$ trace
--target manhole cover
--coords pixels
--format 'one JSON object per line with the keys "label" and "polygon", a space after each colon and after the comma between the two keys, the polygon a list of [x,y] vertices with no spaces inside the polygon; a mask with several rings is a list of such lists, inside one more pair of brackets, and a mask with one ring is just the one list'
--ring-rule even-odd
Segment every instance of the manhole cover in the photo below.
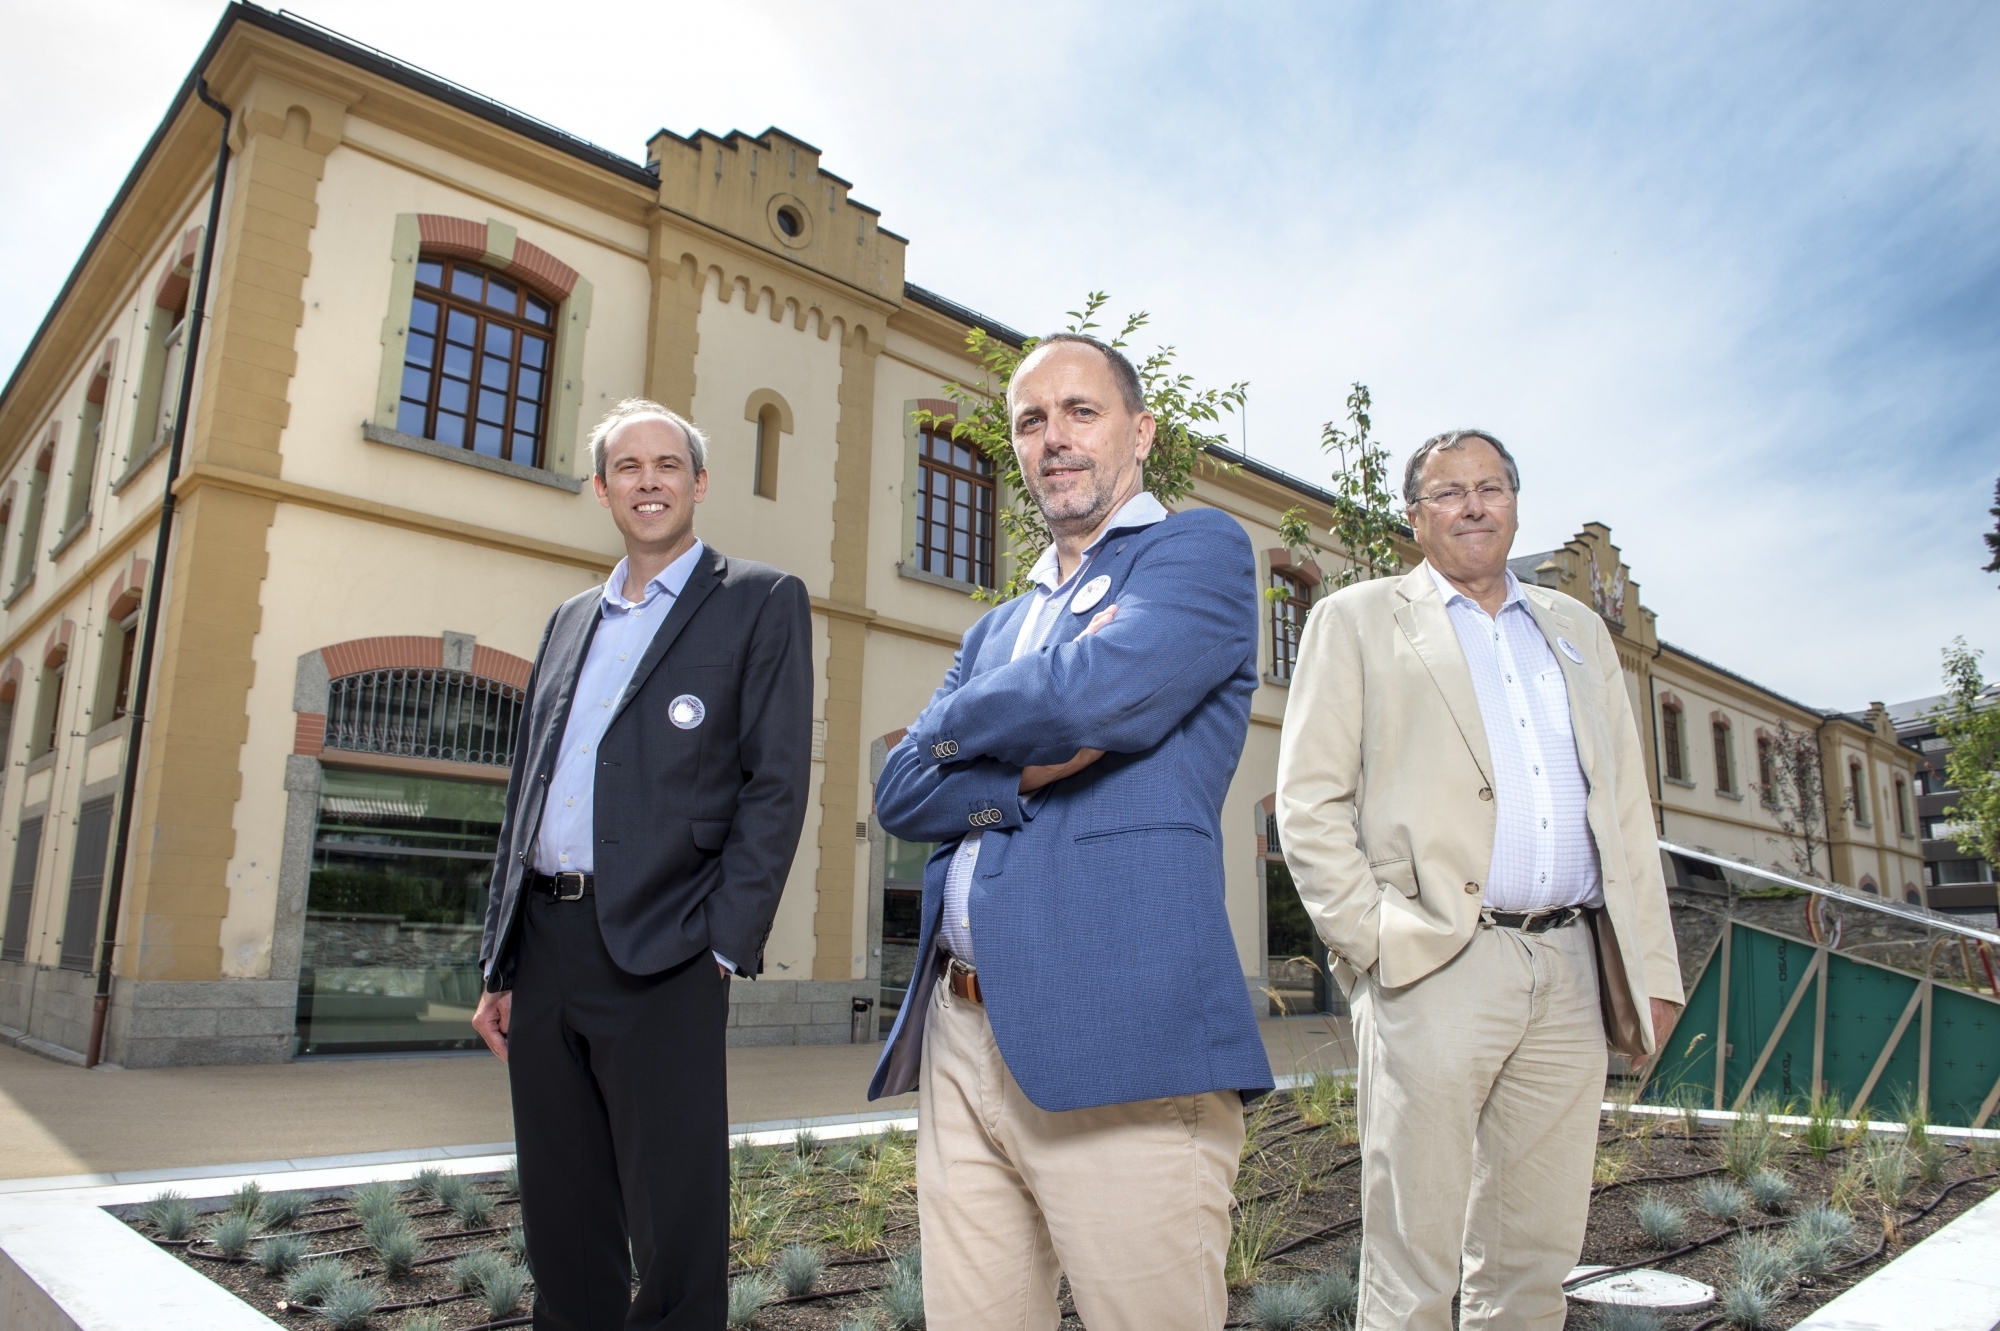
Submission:
{"label": "manhole cover", "polygon": [[[1588,1302],[1638,1306],[1666,1310],[1687,1310],[1703,1307],[1715,1301],[1715,1291],[1710,1287],[1692,1279],[1657,1270],[1639,1269],[1567,1289],[1570,1296]],[[1571,1273],[1571,1280],[1607,1268],[1599,1266],[1577,1266]]]}

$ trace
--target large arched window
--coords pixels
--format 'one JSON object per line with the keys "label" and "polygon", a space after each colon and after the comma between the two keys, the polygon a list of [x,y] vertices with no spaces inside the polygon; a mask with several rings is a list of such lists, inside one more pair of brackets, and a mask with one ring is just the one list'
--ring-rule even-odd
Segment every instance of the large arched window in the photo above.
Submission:
{"label": "large arched window", "polygon": [[424,256],[418,260],[397,422],[397,430],[527,466],[540,467],[553,364],[555,304],[517,280],[465,259]]}
{"label": "large arched window", "polygon": [[392,668],[341,677],[329,682],[324,749],[498,766],[511,765],[525,693],[522,689],[461,671],[440,669]]}

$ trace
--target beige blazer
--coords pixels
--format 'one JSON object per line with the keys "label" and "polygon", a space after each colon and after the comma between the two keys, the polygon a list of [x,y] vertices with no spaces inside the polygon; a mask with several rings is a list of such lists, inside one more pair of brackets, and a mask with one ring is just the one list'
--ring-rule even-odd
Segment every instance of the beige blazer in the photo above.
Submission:
{"label": "beige blazer", "polygon": [[[1405,576],[1357,583],[1316,604],[1308,617],[1289,694],[1278,765],[1276,810],[1282,849],[1304,903],[1336,961],[1335,976],[1345,991],[1364,970],[1386,987],[1410,985],[1444,964],[1471,940],[1478,923],[1496,827],[1489,748],[1469,668],[1430,570],[1422,564]],[[1578,754],[1588,785],[1587,820],[1600,855],[1605,902],[1650,1051],[1654,1048],[1648,998],[1684,1001],[1639,733],[1612,638],[1597,613],[1567,595],[1530,585],[1524,589],[1532,613],[1564,672]],[[1583,654],[1580,665],[1554,646],[1560,635]]]}

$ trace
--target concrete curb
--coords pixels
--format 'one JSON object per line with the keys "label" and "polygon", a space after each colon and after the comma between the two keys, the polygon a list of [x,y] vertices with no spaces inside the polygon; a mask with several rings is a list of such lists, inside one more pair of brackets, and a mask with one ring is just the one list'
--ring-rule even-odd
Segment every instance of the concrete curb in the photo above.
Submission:
{"label": "concrete curb", "polygon": [[2000,1193],[1994,1194],[1794,1326],[1794,1331],[1906,1331],[1921,1308],[1922,1325],[1929,1331],[1991,1331],[2000,1324],[2000,1283],[1989,1273],[1994,1254],[2000,1251]]}

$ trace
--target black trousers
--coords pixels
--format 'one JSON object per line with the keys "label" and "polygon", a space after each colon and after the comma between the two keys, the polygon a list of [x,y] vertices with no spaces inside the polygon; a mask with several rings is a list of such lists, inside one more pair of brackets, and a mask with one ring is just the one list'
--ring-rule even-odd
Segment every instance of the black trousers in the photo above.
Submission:
{"label": "black trousers", "polygon": [[707,952],[659,975],[633,976],[616,967],[602,941],[593,897],[560,903],[532,893],[523,904],[509,1040],[509,1068],[528,1253],[536,1288],[534,1328],[546,1331],[721,1331],[726,1313],[729,1191],[724,1036],[728,984]]}

